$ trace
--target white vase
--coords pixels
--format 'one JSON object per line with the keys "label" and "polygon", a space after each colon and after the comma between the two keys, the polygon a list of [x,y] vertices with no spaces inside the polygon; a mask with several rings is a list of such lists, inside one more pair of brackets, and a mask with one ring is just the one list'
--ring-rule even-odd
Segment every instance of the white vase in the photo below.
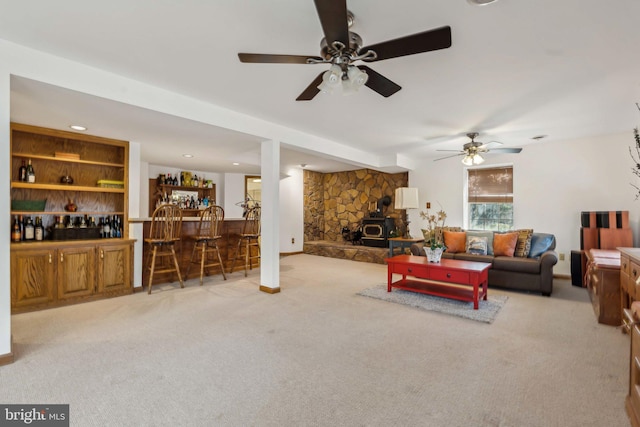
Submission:
{"label": "white vase", "polygon": [[442,254],[444,250],[444,248],[438,248],[424,247],[424,250],[426,255],[429,262],[438,263],[441,261]]}

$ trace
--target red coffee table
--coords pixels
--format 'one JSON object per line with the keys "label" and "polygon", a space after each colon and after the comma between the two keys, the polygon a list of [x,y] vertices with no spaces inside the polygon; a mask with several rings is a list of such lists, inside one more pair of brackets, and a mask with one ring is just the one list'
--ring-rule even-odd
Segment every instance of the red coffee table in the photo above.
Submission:
{"label": "red coffee table", "polygon": [[[388,265],[388,292],[395,288],[465,301],[474,302],[474,309],[478,309],[479,298],[487,300],[488,280],[488,271],[491,266],[491,263],[446,259],[442,259],[440,263],[429,263],[426,257],[409,255],[401,255],[385,259]],[[401,274],[403,279],[393,282],[392,274]]]}

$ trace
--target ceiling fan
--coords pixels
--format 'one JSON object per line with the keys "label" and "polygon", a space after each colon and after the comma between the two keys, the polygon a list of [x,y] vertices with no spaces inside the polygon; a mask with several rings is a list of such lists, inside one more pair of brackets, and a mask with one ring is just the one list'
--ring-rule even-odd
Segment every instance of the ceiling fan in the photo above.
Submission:
{"label": "ceiling fan", "polygon": [[462,163],[467,166],[478,165],[484,162],[484,158],[480,155],[491,152],[498,153],[496,152],[505,153],[520,153],[523,148],[496,148],[490,149],[489,144],[503,144],[497,141],[492,141],[488,143],[477,142],[475,139],[479,134],[476,132],[470,132],[465,135],[471,139],[471,141],[463,145],[463,150],[436,150],[439,151],[456,151],[456,154],[436,159],[433,161],[436,161],[459,156],[464,156]]}
{"label": "ceiling fan", "polygon": [[354,32],[348,31],[354,20],[354,15],[346,9],[346,0],[314,0],[325,38],[321,40],[321,56],[248,53],[237,53],[241,62],[246,63],[327,64],[331,64],[330,69],[319,74],[314,80],[295,100],[300,101],[312,100],[320,91],[331,92],[341,86],[345,93],[357,91],[363,84],[383,96],[388,97],[400,90],[400,86],[365,65],[353,65],[356,61],[372,62],[447,48],[451,47],[451,28],[446,26],[363,47],[361,37]]}

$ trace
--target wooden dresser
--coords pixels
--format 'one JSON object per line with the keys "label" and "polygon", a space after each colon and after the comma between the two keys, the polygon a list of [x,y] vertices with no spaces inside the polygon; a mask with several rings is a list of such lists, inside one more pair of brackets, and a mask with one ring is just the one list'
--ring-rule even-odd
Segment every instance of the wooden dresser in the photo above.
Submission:
{"label": "wooden dresser", "polygon": [[[631,338],[630,343],[629,384],[628,394],[625,400],[625,408],[633,427],[640,427],[640,320],[637,314],[632,313],[638,310],[624,309],[624,325]],[[640,303],[635,303],[632,308],[637,309],[636,305]]]}
{"label": "wooden dresser", "polygon": [[625,408],[633,427],[640,427],[640,302],[635,300],[640,294],[640,248],[622,247],[618,249],[621,254],[621,270],[620,274],[621,304],[623,311],[624,330],[630,334],[629,383],[628,394],[625,401]]}
{"label": "wooden dresser", "polygon": [[599,323],[615,326],[622,325],[621,291],[620,293],[620,252],[616,250],[591,249],[586,252],[587,256],[587,271],[585,280],[590,298],[593,306],[594,312]]}
{"label": "wooden dresser", "polygon": [[621,295],[621,304],[622,308],[629,308],[632,302],[636,300],[640,297],[640,248],[630,248],[622,247],[617,249],[622,253],[620,257],[621,263],[620,281]]}

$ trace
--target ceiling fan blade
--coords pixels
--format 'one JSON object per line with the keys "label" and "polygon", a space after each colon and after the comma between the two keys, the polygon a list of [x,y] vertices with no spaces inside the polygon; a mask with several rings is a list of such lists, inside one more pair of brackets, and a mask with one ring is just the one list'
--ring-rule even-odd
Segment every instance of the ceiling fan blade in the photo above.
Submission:
{"label": "ceiling fan blade", "polygon": [[313,81],[296,99],[296,101],[308,101],[313,99],[320,91],[317,86],[322,82],[324,72],[323,70]]}
{"label": "ceiling fan blade", "polygon": [[493,153],[499,152],[500,153],[520,153],[522,150],[522,148],[494,148],[496,149],[492,149],[488,150],[488,152]]}
{"label": "ceiling fan blade", "polygon": [[238,56],[241,62],[246,63],[278,63],[301,64],[309,64],[308,60],[311,59],[317,61],[322,61],[322,58],[315,56],[293,55],[266,54],[254,53],[238,53]]}
{"label": "ceiling fan blade", "polygon": [[458,157],[467,154],[463,152],[461,153],[460,153],[453,155],[442,157],[443,158],[434,159],[434,161],[437,161],[446,159],[454,157]]}
{"label": "ceiling fan blade", "polygon": [[365,85],[376,92],[385,97],[388,97],[392,95],[401,90],[401,86],[398,85],[370,68],[366,66],[361,65],[357,67],[367,73],[368,77],[367,81]]}
{"label": "ceiling fan blade", "polygon": [[330,47],[334,41],[338,41],[349,47],[349,41],[346,0],[314,0],[319,17],[327,43]]}
{"label": "ceiling fan blade", "polygon": [[410,55],[447,48],[451,47],[451,29],[448,25],[439,28],[395,39],[369,46],[366,46],[359,50],[359,53],[364,53],[372,49],[377,55],[376,59],[364,61],[371,62]]}
{"label": "ceiling fan blade", "polygon": [[493,150],[489,147],[493,144],[498,144],[502,145],[504,143],[497,141],[492,141],[485,143],[480,143],[483,145],[479,145],[477,148],[478,151],[486,152],[490,150]]}

